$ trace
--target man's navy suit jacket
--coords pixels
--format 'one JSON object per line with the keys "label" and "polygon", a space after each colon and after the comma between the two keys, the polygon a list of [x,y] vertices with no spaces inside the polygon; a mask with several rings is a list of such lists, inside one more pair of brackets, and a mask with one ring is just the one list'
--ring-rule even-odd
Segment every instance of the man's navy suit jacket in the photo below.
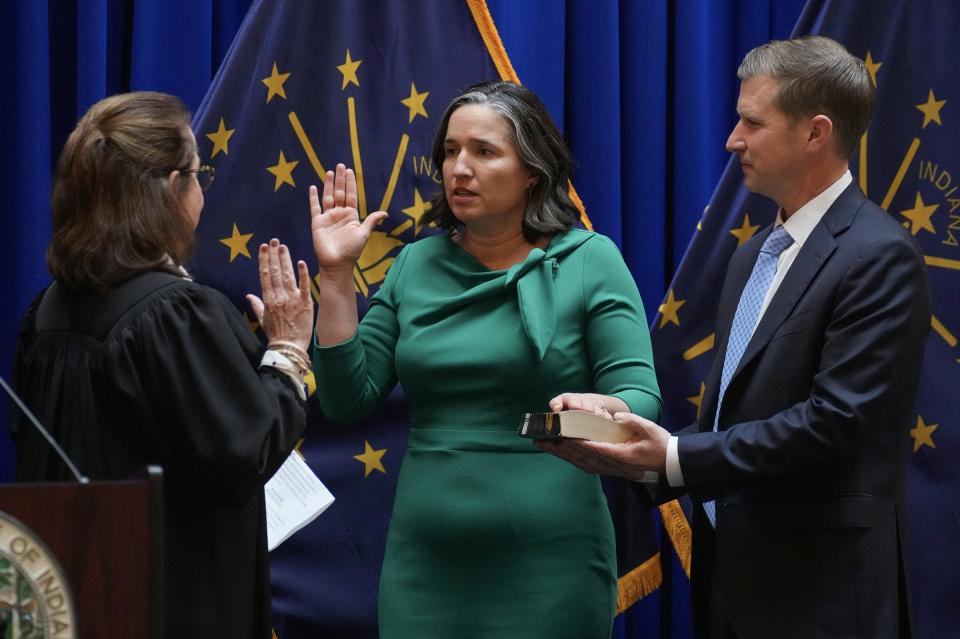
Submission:
{"label": "man's navy suit jacket", "polygon": [[[721,368],[735,309],[769,228],[746,243],[731,257],[718,309],[715,361],[707,381],[699,422],[679,433],[678,454],[686,490],[695,501],[716,500],[716,531],[697,507],[693,533],[695,618],[702,629],[706,584],[696,571],[709,558],[731,628],[742,639],[857,637],[874,639],[910,635],[910,624],[905,555],[905,471],[911,422],[926,336],[930,328],[931,299],[922,256],[904,229],[851,183],[828,210],[804,244],[761,319],[727,389],[716,433],[713,428]],[[661,490],[658,502],[677,496],[677,490]]]}

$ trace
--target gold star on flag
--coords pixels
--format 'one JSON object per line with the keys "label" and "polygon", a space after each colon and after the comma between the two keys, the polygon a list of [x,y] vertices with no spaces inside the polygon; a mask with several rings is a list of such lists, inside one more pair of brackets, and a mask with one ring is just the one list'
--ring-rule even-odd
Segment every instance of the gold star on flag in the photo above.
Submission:
{"label": "gold star on flag", "polygon": [[872,81],[873,85],[877,87],[877,73],[883,63],[873,61],[871,51],[868,51],[864,62]]}
{"label": "gold star on flag", "polygon": [[217,155],[221,151],[228,156],[228,142],[231,136],[235,133],[235,129],[226,129],[224,120],[221,116],[220,120],[218,130],[213,133],[209,133],[205,135],[214,143],[211,159]]}
{"label": "gold star on flag", "polygon": [[247,244],[253,236],[253,233],[245,234],[241,234],[236,223],[234,222],[231,237],[220,239],[219,242],[230,248],[230,255],[229,260],[231,264],[238,255],[243,255],[248,258],[252,258],[247,248]]}
{"label": "gold star on flag", "polygon": [[415,84],[411,81],[411,93],[409,97],[401,100],[401,103],[409,109],[409,118],[408,123],[412,123],[415,117],[418,115],[428,118],[424,103],[430,92],[418,93],[416,89]]}
{"label": "gold star on flag", "polygon": [[362,60],[352,60],[349,49],[346,52],[346,57],[345,61],[342,65],[338,65],[337,68],[343,76],[341,89],[343,90],[351,83],[359,87],[359,81],[357,75],[358,68],[362,62]]}
{"label": "gold star on flag", "polygon": [[418,190],[415,187],[414,198],[414,203],[412,206],[402,209],[403,213],[411,217],[415,223],[415,236],[419,231],[420,218],[431,208],[431,204],[423,200]]}
{"label": "gold star on flag", "polygon": [[911,232],[915,237],[921,229],[937,234],[931,220],[933,214],[939,206],[939,204],[925,205],[920,194],[916,193],[915,203],[913,208],[902,211],[901,214],[910,221]]}
{"label": "gold star on flag", "polygon": [[292,175],[293,170],[297,165],[299,161],[287,161],[281,149],[279,156],[278,163],[266,169],[275,176],[275,191],[279,190],[280,186],[286,183],[295,188],[295,184]]}
{"label": "gold star on flag", "polygon": [[672,288],[668,293],[668,297],[666,301],[660,305],[658,310],[661,315],[659,329],[662,329],[668,321],[678,326],[680,325],[679,319],[677,313],[680,307],[685,304],[685,300],[676,300]]}
{"label": "gold star on flag", "polygon": [[691,403],[697,407],[696,419],[699,419],[700,415],[702,401],[705,390],[705,385],[702,381],[699,388],[698,395],[693,396],[685,398]]}
{"label": "gold star on flag", "polygon": [[304,382],[307,387],[307,393],[306,393],[308,397],[312,396],[316,391],[316,379],[314,374],[312,371],[308,371],[304,378]]}
{"label": "gold star on flag", "polygon": [[274,96],[279,95],[281,98],[286,99],[284,84],[286,80],[290,77],[291,73],[279,74],[276,62],[273,62],[272,72],[270,76],[261,80],[268,88],[268,94],[265,102],[269,103]]}
{"label": "gold star on flag", "polygon": [[742,225],[742,227],[728,231],[738,239],[738,248],[752,237],[760,227],[759,225],[751,225],[749,215],[745,213]]}
{"label": "gold star on flag", "polygon": [[913,452],[917,452],[924,445],[934,448],[936,447],[931,434],[938,428],[939,424],[926,425],[922,417],[918,414],[916,426],[909,433],[914,440]]}
{"label": "gold star on flag", "polygon": [[369,442],[365,439],[364,444],[364,453],[354,456],[355,459],[363,463],[365,467],[365,471],[364,478],[368,477],[373,470],[377,470],[382,473],[386,473],[385,469],[382,463],[382,458],[388,449],[373,449]]}
{"label": "gold star on flag", "polygon": [[940,116],[940,111],[946,103],[946,100],[936,100],[934,93],[930,88],[927,102],[915,106],[924,114],[924,118],[921,129],[925,129],[928,124],[932,121],[939,125],[943,125]]}

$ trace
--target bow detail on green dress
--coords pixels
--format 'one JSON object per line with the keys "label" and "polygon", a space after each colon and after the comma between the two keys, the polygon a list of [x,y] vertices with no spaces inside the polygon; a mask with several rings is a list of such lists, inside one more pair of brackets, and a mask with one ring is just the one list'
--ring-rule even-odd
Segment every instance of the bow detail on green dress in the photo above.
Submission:
{"label": "bow detail on green dress", "polygon": [[505,270],[489,270],[454,242],[448,241],[446,252],[447,260],[436,268],[447,272],[455,280],[472,284],[457,296],[439,298],[421,309],[415,323],[438,323],[468,305],[499,295],[510,294],[515,288],[524,332],[531,347],[541,362],[549,348],[556,333],[557,313],[555,278],[561,259],[585,242],[596,236],[592,232],[564,233],[554,236],[546,249],[533,248],[523,261]]}
{"label": "bow detail on green dress", "polygon": [[557,319],[554,278],[559,266],[556,257],[548,257],[544,250],[535,247],[524,261],[512,267],[507,271],[504,282],[504,288],[516,287],[522,325],[528,340],[539,360],[543,359],[555,335]]}

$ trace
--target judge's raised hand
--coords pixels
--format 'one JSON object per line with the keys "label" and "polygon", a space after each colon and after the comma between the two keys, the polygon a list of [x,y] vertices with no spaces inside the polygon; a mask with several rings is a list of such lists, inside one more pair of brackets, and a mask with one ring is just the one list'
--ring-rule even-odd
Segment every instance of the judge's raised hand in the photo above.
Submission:
{"label": "judge's raised hand", "polygon": [[289,249],[275,238],[260,246],[258,257],[262,299],[252,294],[246,296],[269,342],[278,341],[291,342],[308,353],[313,327],[313,304],[309,289],[310,277],[306,263],[301,260],[297,262],[299,281],[295,278]]}
{"label": "judge's raised hand", "polygon": [[369,214],[362,223],[359,218],[356,178],[352,169],[348,169],[342,164],[338,164],[335,171],[327,171],[324,181],[322,200],[318,197],[317,187],[310,185],[309,194],[312,240],[318,263],[323,271],[351,270],[359,258],[374,228],[387,217],[387,212],[379,211]]}
{"label": "judge's raised hand", "polygon": [[566,439],[559,441],[538,440],[534,443],[543,450],[569,462],[589,473],[623,477],[634,480],[642,479],[645,471],[664,471],[665,467],[667,443],[670,436],[669,432],[653,422],[631,413],[616,413],[613,419],[632,428],[636,434],[627,442],[616,444],[575,439]]}

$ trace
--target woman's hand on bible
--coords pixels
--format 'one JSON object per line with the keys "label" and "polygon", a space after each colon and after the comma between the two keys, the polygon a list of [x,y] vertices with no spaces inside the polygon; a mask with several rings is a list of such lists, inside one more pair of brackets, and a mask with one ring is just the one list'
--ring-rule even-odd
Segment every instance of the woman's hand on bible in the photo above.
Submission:
{"label": "woman's hand on bible", "polygon": [[602,412],[597,414],[607,413],[608,419],[613,413],[630,411],[628,405],[618,398],[594,393],[564,393],[553,398],[549,402],[549,407],[552,412],[558,412],[566,410],[577,410],[594,413],[598,407]]}

